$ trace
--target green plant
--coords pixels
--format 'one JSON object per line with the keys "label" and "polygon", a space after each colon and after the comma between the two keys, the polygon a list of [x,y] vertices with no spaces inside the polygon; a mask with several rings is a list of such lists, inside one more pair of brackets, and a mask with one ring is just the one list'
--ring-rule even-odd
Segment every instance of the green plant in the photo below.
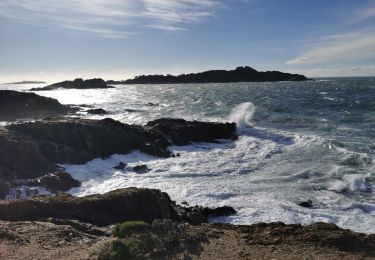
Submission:
{"label": "green plant", "polygon": [[130,253],[128,246],[124,244],[121,240],[114,240],[106,247],[100,252],[98,256],[98,260],[121,260],[132,259]]}
{"label": "green plant", "polygon": [[135,233],[144,233],[149,231],[150,230],[150,226],[146,222],[140,221],[125,221],[127,222],[120,223],[115,226],[112,231],[113,236],[120,238],[125,238]]}

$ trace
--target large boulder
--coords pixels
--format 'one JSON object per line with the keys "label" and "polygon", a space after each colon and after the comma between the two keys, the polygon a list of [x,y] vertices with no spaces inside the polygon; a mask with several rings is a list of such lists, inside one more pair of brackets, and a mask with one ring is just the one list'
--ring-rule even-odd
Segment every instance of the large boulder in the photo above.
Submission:
{"label": "large boulder", "polygon": [[70,89],[98,89],[113,88],[106,85],[108,84],[104,81],[105,80],[99,78],[84,80],[80,78],[78,78],[72,81],[65,81],[52,84],[45,87],[39,88],[32,88],[31,91],[37,91],[52,90],[61,88]]}
{"label": "large boulder", "polygon": [[70,189],[75,187],[79,187],[81,183],[77,180],[73,178],[70,174],[60,170],[43,176],[38,178],[37,179],[37,184],[46,188],[54,192],[64,192],[70,190]]}
{"label": "large boulder", "polygon": [[[134,150],[138,150],[147,151],[154,155],[161,155],[152,153],[152,149],[147,149],[156,139],[164,138],[158,134],[151,131],[147,131],[141,126],[123,124],[119,122],[109,118],[101,120],[90,120],[66,118],[64,119],[56,118],[36,122],[32,122],[7,126],[7,129],[13,133],[33,139],[38,146],[40,150],[51,162],[58,163],[84,163],[98,157],[104,157],[116,154],[126,154]],[[164,156],[169,156],[170,154],[166,146],[163,148]]]}
{"label": "large boulder", "polygon": [[[73,219],[101,226],[112,224],[129,220],[142,220],[150,223],[156,219],[169,219],[177,221],[190,221],[181,216],[185,208],[180,208],[180,214],[175,210],[176,204],[171,200],[167,194],[158,190],[150,189],[128,188],[110,192],[102,195],[92,195],[80,198],[65,194],[59,194],[54,196],[38,195],[26,200],[4,201],[0,201],[0,220],[19,221],[42,220],[52,217],[60,219]],[[198,224],[209,221],[207,217],[203,215],[193,224]]]}
{"label": "large boulder", "polygon": [[29,93],[13,91],[9,90],[0,90],[0,121],[12,121],[19,118],[42,118],[46,117],[59,115],[63,115],[69,112],[72,109],[68,107],[61,104],[55,99],[39,96],[33,93]]}
{"label": "large boulder", "polygon": [[237,137],[235,133],[236,129],[236,123],[216,123],[206,122],[192,121],[188,121],[181,119],[162,118],[147,123],[146,127],[147,127],[159,133],[166,138],[171,141],[172,144],[177,145],[185,145],[191,142],[212,142],[218,139],[233,139]]}

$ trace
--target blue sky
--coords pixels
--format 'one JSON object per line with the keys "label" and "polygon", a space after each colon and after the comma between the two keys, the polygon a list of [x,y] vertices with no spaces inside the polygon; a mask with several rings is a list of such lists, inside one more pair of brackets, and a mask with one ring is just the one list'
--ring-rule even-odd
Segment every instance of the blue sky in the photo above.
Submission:
{"label": "blue sky", "polygon": [[106,79],[124,79],[140,74],[166,73],[175,74],[213,69],[230,69],[242,65],[248,65],[260,70],[278,70],[300,73],[310,76],[348,76],[375,75],[375,1],[361,0],[178,0],[0,0],[0,82],[18,80],[41,80],[54,81],[79,77],[102,77]]}

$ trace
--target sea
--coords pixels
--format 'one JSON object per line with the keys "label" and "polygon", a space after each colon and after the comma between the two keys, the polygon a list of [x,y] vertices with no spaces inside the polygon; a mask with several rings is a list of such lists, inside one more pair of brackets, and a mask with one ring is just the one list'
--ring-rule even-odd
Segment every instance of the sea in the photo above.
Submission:
{"label": "sea", "polygon": [[[150,156],[137,151],[124,155],[114,155],[106,159],[99,158],[82,165],[61,165],[75,178],[82,182],[81,187],[72,189],[68,192],[78,197],[128,187],[156,188],[168,193],[177,203],[215,207],[227,205],[235,208],[238,213],[233,216],[213,219],[212,222],[222,222],[242,225],[263,222],[297,223],[305,225],[317,222],[333,223],[343,228],[365,233],[375,233],[375,78],[328,78],[302,82],[278,82],[214,84],[132,85],[117,85],[111,89],[95,89],[89,90],[65,89],[35,92],[40,95],[55,98],[62,103],[81,106],[80,117],[94,119],[109,117],[127,124],[145,124],[151,120],[165,117],[214,122],[236,122],[239,137],[237,141],[221,140],[216,143],[195,143],[185,146],[171,146],[170,150],[182,156],[168,159]],[[148,173],[138,174],[126,170],[122,171],[113,169],[121,160],[130,166],[145,164],[152,170]],[[2,84],[0,89],[12,89],[22,91],[45,84],[11,85]],[[90,105],[95,108],[102,108],[108,111],[107,115],[89,115],[85,112],[88,108],[81,105]],[[311,201],[313,208],[305,208],[297,205],[305,201]]]}

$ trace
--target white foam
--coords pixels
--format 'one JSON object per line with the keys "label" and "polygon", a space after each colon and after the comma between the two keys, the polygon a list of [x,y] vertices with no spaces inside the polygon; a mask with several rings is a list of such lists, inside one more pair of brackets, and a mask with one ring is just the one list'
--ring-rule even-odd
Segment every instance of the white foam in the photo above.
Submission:
{"label": "white foam", "polygon": [[236,123],[239,130],[241,130],[247,127],[251,126],[251,120],[255,112],[255,107],[253,103],[249,102],[244,102],[234,107],[232,111],[227,118],[229,122],[234,122]]}

